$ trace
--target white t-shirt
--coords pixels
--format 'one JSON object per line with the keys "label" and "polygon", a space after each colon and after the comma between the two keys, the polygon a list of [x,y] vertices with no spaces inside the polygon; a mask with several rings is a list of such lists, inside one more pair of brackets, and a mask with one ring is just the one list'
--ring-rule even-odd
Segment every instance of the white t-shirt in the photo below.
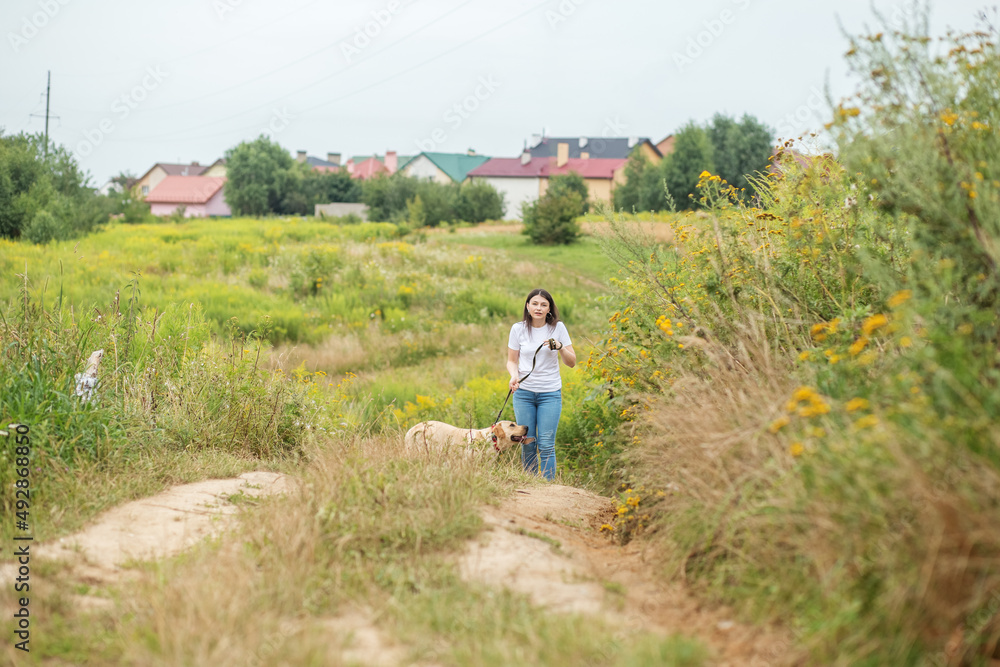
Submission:
{"label": "white t-shirt", "polygon": [[[532,363],[536,350],[543,341],[554,338],[566,346],[572,344],[567,329],[561,321],[554,326],[548,325],[536,328],[521,321],[514,324],[510,331],[508,345],[509,349],[519,351],[519,379],[532,371]],[[559,367],[559,351],[551,350],[546,344],[538,352],[533,371],[530,376],[519,385],[523,389],[538,393],[560,390],[562,385]]]}

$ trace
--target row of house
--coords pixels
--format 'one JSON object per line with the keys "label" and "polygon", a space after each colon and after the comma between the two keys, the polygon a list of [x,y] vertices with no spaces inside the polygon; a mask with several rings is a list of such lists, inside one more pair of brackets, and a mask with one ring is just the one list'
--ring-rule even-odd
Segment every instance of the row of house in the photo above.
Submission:
{"label": "row of house", "polygon": [[[655,144],[645,137],[548,137],[535,135],[518,158],[497,158],[480,155],[471,149],[465,153],[424,152],[411,156],[400,156],[393,150],[381,155],[354,156],[342,163],[340,153],[328,153],[326,159],[310,156],[304,151],[297,151],[296,160],[320,172],[346,171],[353,178],[362,180],[399,173],[444,184],[476,181],[487,182],[505,196],[504,218],[519,218],[522,206],[534,201],[546,193],[550,177],[575,172],[584,178],[591,201],[610,201],[614,188],[625,180],[625,166],[629,157],[639,153],[649,162],[656,163],[673,150],[673,135]],[[187,217],[225,216],[231,214],[224,200],[225,161],[220,159],[210,165],[158,163],[137,180],[136,186],[149,204],[154,215],[169,215],[182,206]]]}

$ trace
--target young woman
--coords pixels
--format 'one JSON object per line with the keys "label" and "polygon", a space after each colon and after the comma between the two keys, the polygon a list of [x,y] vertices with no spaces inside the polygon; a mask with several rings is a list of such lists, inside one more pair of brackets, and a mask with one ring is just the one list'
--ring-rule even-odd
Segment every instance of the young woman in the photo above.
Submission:
{"label": "young woman", "polygon": [[[514,324],[509,334],[507,368],[510,375],[510,387],[513,392],[513,406],[517,424],[528,426],[527,436],[536,438],[530,445],[522,445],[522,463],[525,470],[539,472],[548,480],[553,480],[556,471],[555,438],[561,411],[561,382],[559,359],[572,369],[576,363],[576,356],[566,327],[559,319],[558,310],[552,297],[545,289],[535,289],[529,293],[525,301],[523,320]],[[518,381],[528,375],[522,383]]]}

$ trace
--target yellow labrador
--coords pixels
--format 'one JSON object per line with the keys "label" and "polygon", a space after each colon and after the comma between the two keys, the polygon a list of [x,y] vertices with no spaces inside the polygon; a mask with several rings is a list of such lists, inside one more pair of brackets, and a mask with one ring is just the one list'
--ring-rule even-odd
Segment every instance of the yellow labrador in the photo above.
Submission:
{"label": "yellow labrador", "polygon": [[534,438],[525,437],[529,427],[509,421],[501,421],[491,427],[480,429],[465,429],[437,421],[425,421],[417,424],[408,430],[405,437],[405,447],[411,451],[446,451],[453,447],[460,447],[470,452],[476,449],[475,444],[488,442],[498,454],[519,443],[529,444]]}

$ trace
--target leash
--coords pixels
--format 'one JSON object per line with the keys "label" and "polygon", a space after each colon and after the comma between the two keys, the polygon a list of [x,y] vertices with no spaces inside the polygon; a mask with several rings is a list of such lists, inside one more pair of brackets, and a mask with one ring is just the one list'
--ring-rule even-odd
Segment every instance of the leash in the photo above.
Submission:
{"label": "leash", "polygon": [[[534,370],[537,359],[537,355],[543,347],[550,344],[554,339],[548,339],[540,344],[534,353],[531,370],[524,376],[518,380],[518,383],[522,382],[529,377]],[[507,396],[493,424],[494,427],[499,421],[503,411],[505,409],[506,405],[512,394],[513,389],[509,389]],[[496,446],[496,440],[494,435],[494,446]]]}

